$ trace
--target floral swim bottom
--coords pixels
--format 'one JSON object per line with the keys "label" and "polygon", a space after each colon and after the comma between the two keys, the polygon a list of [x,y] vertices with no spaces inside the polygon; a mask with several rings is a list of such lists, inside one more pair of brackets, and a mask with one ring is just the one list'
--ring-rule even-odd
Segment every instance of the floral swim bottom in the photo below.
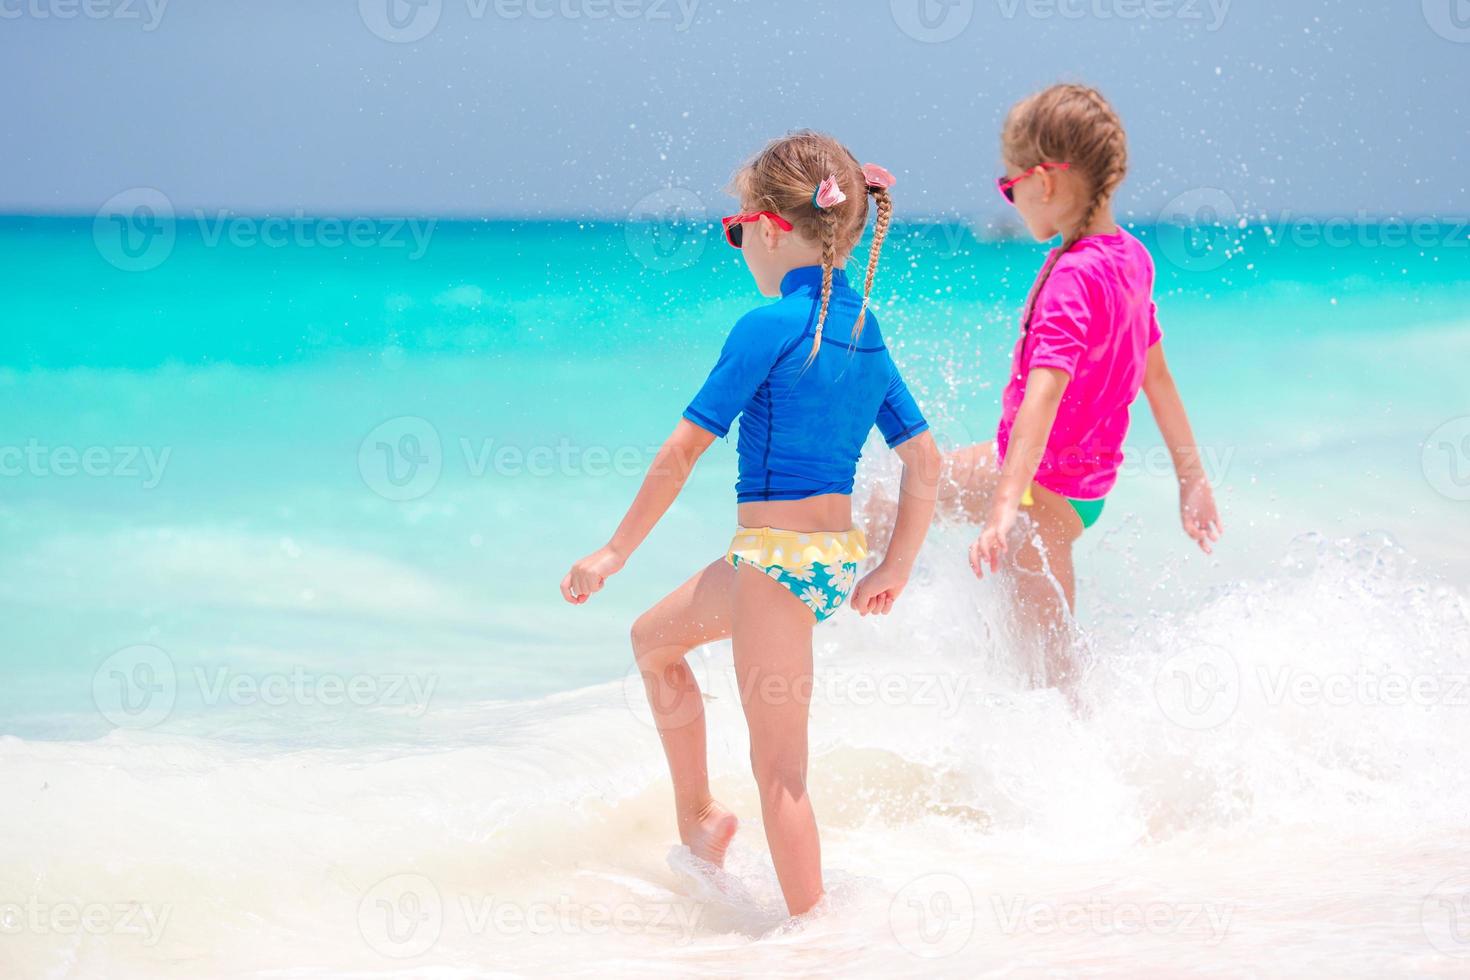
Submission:
{"label": "floral swim bottom", "polygon": [[865,536],[857,529],[841,532],[798,532],[769,528],[742,528],[735,534],[726,557],[735,568],[744,563],[755,567],[783,586],[811,609],[818,622],[827,619],[843,605],[856,584],[857,563],[867,556]]}

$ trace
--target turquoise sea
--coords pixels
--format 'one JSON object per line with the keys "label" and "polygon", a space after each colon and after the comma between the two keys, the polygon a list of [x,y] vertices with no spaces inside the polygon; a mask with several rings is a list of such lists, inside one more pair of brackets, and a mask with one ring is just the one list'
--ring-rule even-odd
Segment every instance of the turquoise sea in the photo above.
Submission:
{"label": "turquoise sea", "polygon": [[[772,934],[782,920],[743,758],[744,730],[720,645],[696,655],[710,694],[714,775],[748,822],[731,856],[745,899],[695,905],[667,864],[667,781],[625,639],[636,614],[725,547],[733,524],[734,443],[714,445],[682,497],[626,571],[585,608],[562,604],[556,586],[570,562],[605,541],[739,313],[759,302],[739,257],[706,222],[337,221],[181,215],[162,235],[88,218],[0,218],[0,264],[8,287],[0,335],[0,782],[6,800],[0,880],[52,904],[137,902],[169,923],[154,933],[24,930],[0,937],[0,974],[20,976],[389,975],[533,975],[561,961],[532,927],[484,927],[483,901],[573,910],[555,934],[586,963],[611,958],[652,975],[721,974],[722,951]],[[1464,225],[1351,224],[1298,217],[1222,228],[1134,227],[1155,254],[1165,345],[1217,487],[1227,531],[1215,557],[1200,556],[1179,529],[1172,478],[1145,403],[1137,404],[1123,479],[1079,551],[1080,617],[1094,663],[1080,716],[1025,683],[994,586],[968,576],[963,529],[937,531],[902,607],[887,622],[841,621],[819,632],[813,775],[837,913],[752,952],[773,973],[798,972],[808,956],[891,977],[1026,964],[1036,971],[1141,964],[1161,974],[1259,962],[1336,976],[1451,971],[1457,949],[1433,901],[1470,855],[1463,817],[1470,800],[1470,597],[1470,233]],[[958,221],[899,225],[886,247],[874,297],[886,338],[946,447],[990,439],[1018,310],[1045,249]],[[1176,925],[1124,946],[1106,927],[1046,931],[993,910],[1103,901],[1116,915],[1167,894]],[[962,957],[910,918],[939,900],[972,909]],[[374,901],[402,909],[408,895],[436,925],[428,947],[374,923]],[[890,454],[872,440],[859,485],[892,478]],[[590,910],[631,915],[630,928],[591,929]],[[873,679],[899,679],[897,695],[857,695]],[[1286,882],[1273,878],[1286,852],[1299,857]]]}

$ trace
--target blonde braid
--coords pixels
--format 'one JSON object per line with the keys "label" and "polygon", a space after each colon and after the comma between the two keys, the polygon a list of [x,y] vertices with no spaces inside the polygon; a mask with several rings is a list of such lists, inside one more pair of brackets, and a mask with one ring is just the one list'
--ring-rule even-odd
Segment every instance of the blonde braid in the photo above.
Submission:
{"label": "blonde braid", "polygon": [[887,189],[883,187],[869,187],[868,192],[875,198],[876,213],[873,237],[868,260],[862,305],[853,331],[852,340],[853,346],[857,342],[864,324],[872,288],[883,244],[890,225],[892,210],[892,201]]}
{"label": "blonde braid", "polygon": [[819,353],[822,340],[823,327],[827,316],[832,290],[833,272],[836,260],[836,216],[832,210],[823,210],[819,209],[817,213],[820,222],[823,272],[821,302],[816,324],[812,350],[807,361],[807,365],[813,362]]}
{"label": "blonde braid", "polygon": [[1011,111],[1003,138],[1015,154],[1013,162],[1019,163],[1021,158],[1044,162],[1071,162],[1075,171],[1087,181],[1091,191],[1086,208],[1059,248],[1048,259],[1028,299],[1023,322],[1023,337],[1029,333],[1030,323],[1041,292],[1060,258],[1079,242],[1127,174],[1127,136],[1115,111],[1098,90],[1078,85],[1058,85],[1022,101]]}

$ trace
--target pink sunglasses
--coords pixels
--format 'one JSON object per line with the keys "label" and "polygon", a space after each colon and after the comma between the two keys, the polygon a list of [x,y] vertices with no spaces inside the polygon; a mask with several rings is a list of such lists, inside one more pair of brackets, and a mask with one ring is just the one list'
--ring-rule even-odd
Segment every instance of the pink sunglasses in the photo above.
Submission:
{"label": "pink sunglasses", "polygon": [[793,230],[792,224],[777,213],[770,211],[759,211],[728,216],[721,219],[724,232],[727,242],[734,248],[739,249],[743,247],[743,224],[757,221],[762,217],[768,218],[782,231],[789,232]]}
{"label": "pink sunglasses", "polygon": [[1003,197],[1011,204],[1015,204],[1014,188],[1019,182],[1032,175],[1038,170],[1049,169],[1066,170],[1070,168],[1070,163],[1042,163],[1028,169],[1018,177],[1008,180],[1003,177],[997,178],[997,186]]}

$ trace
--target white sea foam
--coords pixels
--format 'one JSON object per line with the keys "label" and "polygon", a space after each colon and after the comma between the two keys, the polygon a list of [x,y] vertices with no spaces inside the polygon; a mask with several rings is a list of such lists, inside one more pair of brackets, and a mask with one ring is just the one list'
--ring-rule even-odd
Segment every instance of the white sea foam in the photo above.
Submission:
{"label": "white sea foam", "polygon": [[1470,603],[1455,587],[1424,580],[1404,553],[1375,536],[1335,542],[1306,537],[1266,576],[1225,586],[1180,612],[1103,619],[1089,634],[1090,664],[1076,713],[1056,691],[1030,689],[1007,641],[997,591],[931,568],[886,622],[840,617],[818,634],[811,782],[822,825],[829,901],[815,916],[785,920],[747,771],[744,727],[726,643],[693,655],[707,696],[715,791],[744,819],[723,879],[699,874],[668,850],[673,837],[667,779],[637,679],[531,701],[436,708],[409,739],[309,751],[124,731],[90,743],[0,740],[2,973],[8,976],[462,976],[563,974],[569,961],[635,974],[968,976],[1015,971],[1258,969],[1271,974],[1453,973],[1470,953],[1457,919],[1470,882],[1457,877],[1470,855],[1464,824],[1470,781],[1462,754],[1470,733]]}

